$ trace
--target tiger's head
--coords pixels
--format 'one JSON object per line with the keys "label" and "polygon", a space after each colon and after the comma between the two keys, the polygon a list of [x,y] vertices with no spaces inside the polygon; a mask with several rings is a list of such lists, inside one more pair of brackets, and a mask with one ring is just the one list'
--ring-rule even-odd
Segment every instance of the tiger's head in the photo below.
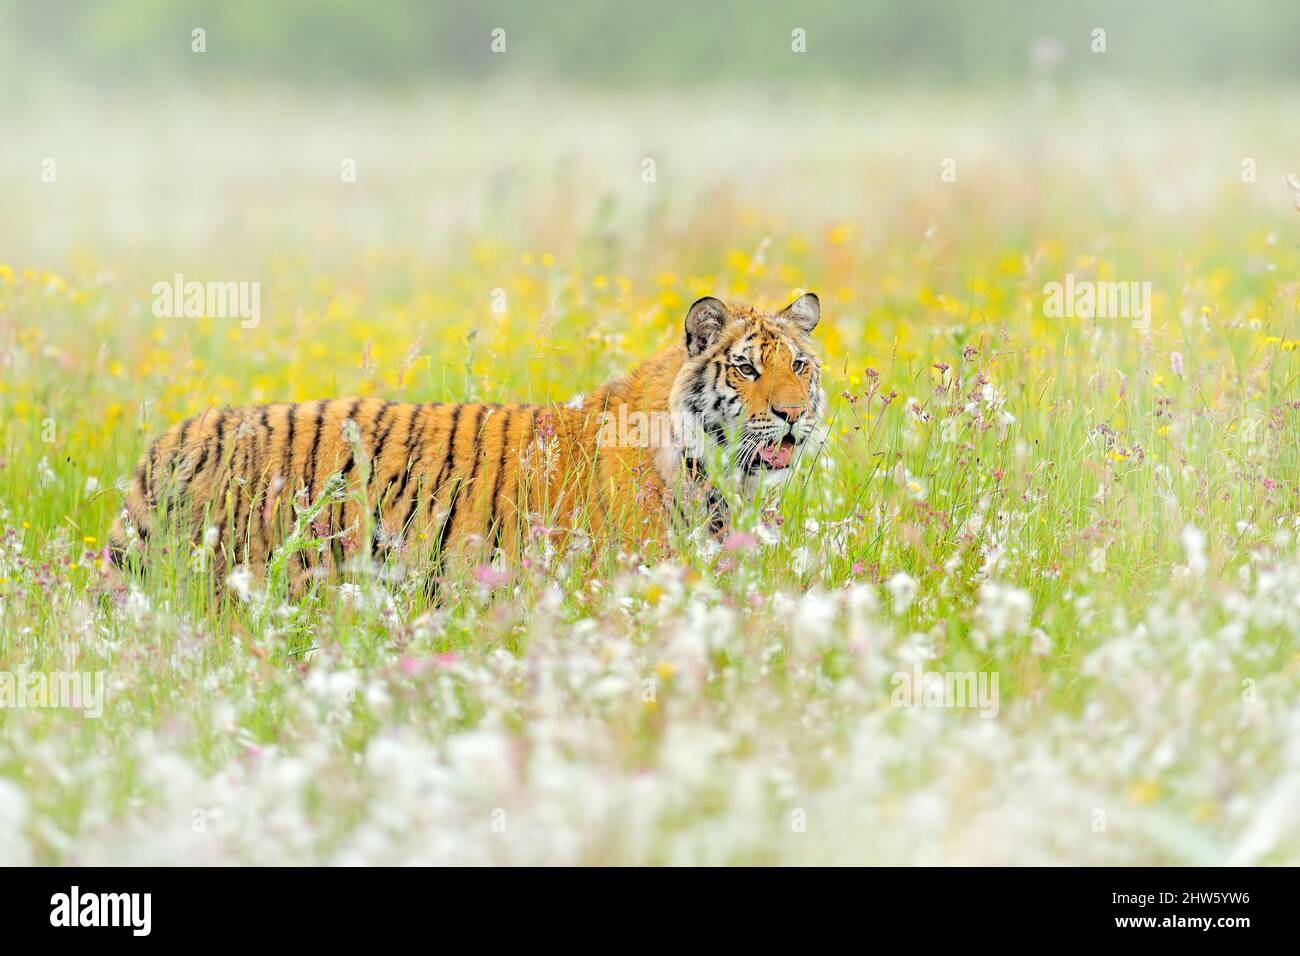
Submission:
{"label": "tiger's head", "polygon": [[740,491],[748,496],[788,478],[798,457],[818,445],[825,431],[821,425],[826,399],[821,383],[821,363],[810,337],[821,316],[818,296],[806,292],[779,312],[770,313],[746,307],[731,307],[710,296],[693,303],[685,318],[685,358],[668,398],[675,444],[671,455],[658,464],[666,477],[684,459],[720,463],[730,476],[740,479]]}

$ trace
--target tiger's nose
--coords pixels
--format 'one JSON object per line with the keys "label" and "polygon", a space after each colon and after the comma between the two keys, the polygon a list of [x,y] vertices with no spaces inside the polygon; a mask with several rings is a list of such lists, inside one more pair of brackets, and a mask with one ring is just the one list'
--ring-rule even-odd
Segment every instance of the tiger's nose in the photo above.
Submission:
{"label": "tiger's nose", "polygon": [[787,406],[773,406],[772,411],[779,417],[791,424],[798,420],[805,411],[805,406],[801,405],[789,405]]}

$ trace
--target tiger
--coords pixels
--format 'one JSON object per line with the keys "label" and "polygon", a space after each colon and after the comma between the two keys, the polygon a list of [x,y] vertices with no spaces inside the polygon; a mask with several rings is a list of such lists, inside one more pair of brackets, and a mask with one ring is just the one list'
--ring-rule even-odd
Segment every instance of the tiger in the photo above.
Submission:
{"label": "tiger", "polygon": [[[151,541],[176,528],[192,547],[211,554],[219,572],[244,567],[260,574],[289,538],[312,540],[290,557],[295,582],[336,572],[368,545],[371,558],[397,558],[404,568],[440,575],[455,557],[517,560],[534,536],[581,532],[594,542],[624,541],[666,547],[674,528],[706,526],[717,537],[728,528],[727,488],[749,501],[788,480],[799,457],[824,442],[822,365],[811,337],[821,317],[818,296],[805,292],[777,313],[702,297],[686,310],[682,337],[617,380],[565,403],[396,402],[374,397],[330,399],[212,409],[174,424],[146,450],[127,485],[122,510],[108,537],[114,566],[142,568]],[[627,423],[659,423],[647,437]]]}

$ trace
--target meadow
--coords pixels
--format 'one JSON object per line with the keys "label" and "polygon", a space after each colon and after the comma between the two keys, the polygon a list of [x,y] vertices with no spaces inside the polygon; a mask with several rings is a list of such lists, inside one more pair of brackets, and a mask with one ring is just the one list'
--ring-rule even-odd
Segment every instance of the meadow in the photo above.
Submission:
{"label": "meadow", "polygon": [[[0,159],[8,190],[0,201],[0,673],[104,673],[104,708],[0,707],[0,863],[894,863],[1271,864],[1300,862],[1300,388],[1300,224],[1286,98],[1134,100],[1117,90],[1074,100],[1045,88],[998,99],[819,97],[810,104],[736,91],[690,99],[505,91],[435,101],[197,104],[161,96],[152,106],[0,119],[0,139],[42,145]],[[572,545],[514,566],[486,565],[449,582],[438,602],[390,569],[358,570],[294,603],[236,577],[215,601],[204,547],[183,543],[144,580],[107,573],[105,539],[140,450],[167,425],[211,406],[360,394],[407,400],[567,401],[678,339],[685,308],[700,295],[779,307],[803,289],[820,294],[830,440],[777,501],[742,512],[724,540],[690,534],[672,558]],[[261,320],[154,317],[151,286],[186,278],[261,282]],[[1150,283],[1150,319],[1049,315],[1045,286],[1069,281]],[[985,708],[899,697],[921,672],[982,675],[997,697]],[[41,182],[39,157],[58,158],[58,181]]]}

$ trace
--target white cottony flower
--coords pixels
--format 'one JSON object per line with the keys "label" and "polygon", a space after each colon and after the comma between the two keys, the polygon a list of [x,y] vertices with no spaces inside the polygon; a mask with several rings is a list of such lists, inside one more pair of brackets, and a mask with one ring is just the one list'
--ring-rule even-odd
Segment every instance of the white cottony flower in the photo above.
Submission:
{"label": "white cottony flower", "polygon": [[88,476],[85,481],[83,492],[83,496],[88,498],[95,494],[99,489],[99,481],[97,477],[93,476]]}
{"label": "white cottony flower", "polygon": [[148,597],[140,589],[132,588],[126,599],[124,607],[126,614],[137,624],[141,623],[150,610],[151,605]]}
{"label": "white cottony flower", "polygon": [[304,686],[319,702],[333,708],[344,708],[350,706],[357,698],[359,680],[356,674],[346,670],[330,670],[326,666],[311,671]]}
{"label": "white cottony flower", "polygon": [[998,413],[996,420],[998,431],[999,440],[1005,439],[1008,427],[1016,422],[1015,416],[1009,412],[1003,410]]}
{"label": "white cottony flower", "polygon": [[899,571],[888,580],[886,587],[891,596],[894,614],[902,614],[910,607],[915,597],[918,583],[916,579],[904,572]]}
{"label": "white cottony flower", "polygon": [[706,527],[702,525],[693,528],[688,537],[700,555],[706,559],[712,558],[721,552],[721,545],[713,535],[709,533]]}
{"label": "white cottony flower", "polygon": [[250,571],[245,565],[234,569],[226,578],[226,583],[241,601],[248,602],[251,596],[252,576]]}
{"label": "white cottony flower", "polygon": [[976,609],[976,621],[981,631],[990,638],[998,639],[1008,635],[1020,634],[1027,630],[1032,616],[1032,600],[1028,592],[1014,586],[986,580],[980,587],[979,603]]}
{"label": "white cottony flower", "polygon": [[214,526],[210,526],[204,531],[203,538],[203,549],[210,551],[216,546],[219,536],[219,530]]}
{"label": "white cottony flower", "polygon": [[1187,568],[1190,573],[1198,576],[1204,574],[1208,566],[1208,562],[1205,551],[1206,538],[1201,530],[1192,525],[1188,524],[1182,530],[1180,538],[1186,557]]}

